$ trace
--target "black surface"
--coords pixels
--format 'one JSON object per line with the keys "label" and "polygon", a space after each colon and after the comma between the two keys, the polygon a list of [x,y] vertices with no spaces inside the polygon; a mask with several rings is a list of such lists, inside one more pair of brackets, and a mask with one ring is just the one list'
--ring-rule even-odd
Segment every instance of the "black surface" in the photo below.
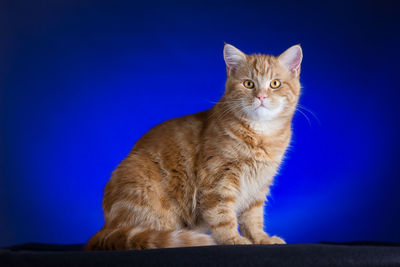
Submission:
{"label": "black surface", "polygon": [[39,244],[35,243],[19,245],[0,249],[0,266],[243,266],[247,267],[252,266],[400,266],[400,244],[392,243],[364,242],[354,242],[342,244],[327,243],[315,244],[264,245],[222,246],[159,249],[136,251],[104,251],[88,252],[83,250],[83,245],[61,245]]}

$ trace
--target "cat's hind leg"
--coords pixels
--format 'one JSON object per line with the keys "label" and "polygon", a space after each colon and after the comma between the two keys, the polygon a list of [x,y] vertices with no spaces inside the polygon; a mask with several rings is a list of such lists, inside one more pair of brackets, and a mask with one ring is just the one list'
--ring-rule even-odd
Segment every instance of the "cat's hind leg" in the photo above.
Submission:
{"label": "cat's hind leg", "polygon": [[160,196],[156,196],[149,192],[145,192],[145,187],[140,194],[137,190],[131,190],[130,196],[124,195],[114,196],[113,203],[105,208],[105,214],[106,224],[99,232],[90,239],[86,247],[87,250],[119,250],[142,249],[160,248],[215,245],[215,243],[209,235],[189,230],[182,229],[183,227],[172,204],[166,198],[163,203]]}

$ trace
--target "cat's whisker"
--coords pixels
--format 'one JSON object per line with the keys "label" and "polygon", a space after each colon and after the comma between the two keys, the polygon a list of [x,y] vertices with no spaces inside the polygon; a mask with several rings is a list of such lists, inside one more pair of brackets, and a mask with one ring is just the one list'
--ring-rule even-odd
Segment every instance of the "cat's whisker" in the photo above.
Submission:
{"label": "cat's whisker", "polygon": [[[210,114],[210,118],[215,118],[220,121],[224,119],[225,117],[233,112],[238,111],[242,108],[241,101],[237,101],[237,103],[229,102],[233,105],[224,105],[227,107],[223,109],[221,113],[217,113],[215,112],[216,110]],[[223,105],[226,103],[220,102],[217,104]]]}
{"label": "cat's whisker", "polygon": [[307,115],[302,111],[300,110],[302,109],[297,108],[296,110],[300,112],[300,114],[301,114],[305,117],[308,122],[309,126],[311,126],[311,122]]}
{"label": "cat's whisker", "polygon": [[304,106],[300,104],[299,105],[298,103],[297,108],[303,109],[301,110],[306,111],[312,115],[318,123],[320,125],[321,125],[321,121],[320,120],[314,112],[308,108],[307,108]]}
{"label": "cat's whisker", "polygon": [[238,103],[242,101],[239,99],[232,99],[234,100],[220,101],[222,100],[217,101],[213,101],[209,100],[207,101],[209,102],[216,105],[218,104],[227,103]]}
{"label": "cat's whisker", "polygon": [[240,106],[232,105],[230,107],[229,105],[227,109],[226,107],[226,109],[221,112],[223,113],[218,114],[218,117],[216,119],[219,121],[223,120],[226,116],[235,111],[237,111],[238,108],[240,108]]}
{"label": "cat's whisker", "polygon": [[222,113],[221,113],[219,117],[217,117],[217,120],[220,121],[224,120],[226,117],[232,113],[233,113],[239,109],[237,107],[233,107],[231,108],[226,110]]}

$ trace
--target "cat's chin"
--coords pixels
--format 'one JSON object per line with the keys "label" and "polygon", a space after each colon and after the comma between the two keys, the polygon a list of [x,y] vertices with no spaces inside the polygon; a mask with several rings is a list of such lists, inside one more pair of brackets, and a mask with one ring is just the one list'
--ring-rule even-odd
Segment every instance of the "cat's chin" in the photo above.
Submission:
{"label": "cat's chin", "polygon": [[279,113],[280,113],[281,109],[280,107],[272,109],[269,108],[264,106],[260,106],[249,112],[247,112],[247,114],[250,120],[262,122],[263,121],[269,121],[275,119]]}

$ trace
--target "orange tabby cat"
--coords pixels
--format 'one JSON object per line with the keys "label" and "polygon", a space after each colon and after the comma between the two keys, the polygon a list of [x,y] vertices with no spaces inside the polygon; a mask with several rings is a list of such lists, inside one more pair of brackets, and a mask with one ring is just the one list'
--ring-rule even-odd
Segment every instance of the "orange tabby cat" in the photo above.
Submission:
{"label": "orange tabby cat", "polygon": [[263,206],[276,173],[291,138],[291,121],[299,98],[300,88],[299,76],[302,51],[299,45],[293,46],[277,57],[257,54],[247,55],[231,45],[225,43],[224,56],[227,68],[226,90],[222,98],[212,109],[195,114],[167,121],[153,128],[138,141],[129,155],[120,164],[114,172],[105,189],[103,204],[106,225],[86,244],[88,250],[114,250],[198,246],[218,244],[285,244],[284,240],[276,236],[270,236],[263,231]]}

